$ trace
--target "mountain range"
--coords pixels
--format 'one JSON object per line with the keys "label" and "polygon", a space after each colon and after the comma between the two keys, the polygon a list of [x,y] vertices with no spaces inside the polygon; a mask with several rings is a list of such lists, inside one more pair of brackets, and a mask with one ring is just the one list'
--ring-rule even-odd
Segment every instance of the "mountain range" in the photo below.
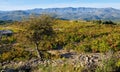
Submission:
{"label": "mountain range", "polygon": [[57,18],[65,19],[70,20],[75,20],[79,19],[86,20],[100,20],[98,19],[103,20],[120,20],[120,11],[119,9],[109,8],[96,8],[80,7],[76,8],[70,7],[66,7],[64,8],[48,8],[44,9],[40,8],[25,10],[21,10],[9,11],[0,11],[0,20],[22,20],[24,18],[28,18],[31,14],[38,15],[42,14],[44,13],[49,14],[54,17]]}

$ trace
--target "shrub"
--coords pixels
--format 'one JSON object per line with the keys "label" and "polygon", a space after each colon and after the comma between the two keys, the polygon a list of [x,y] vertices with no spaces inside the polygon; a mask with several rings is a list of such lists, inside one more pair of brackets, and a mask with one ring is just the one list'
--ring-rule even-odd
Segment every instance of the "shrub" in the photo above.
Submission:
{"label": "shrub", "polygon": [[93,52],[106,52],[110,50],[111,49],[110,45],[105,41],[107,40],[93,40],[91,45],[92,51]]}
{"label": "shrub", "polygon": [[118,60],[118,57],[117,59],[111,51],[110,51],[106,54],[110,55],[106,58],[103,58],[101,64],[99,64],[95,70],[95,72],[116,72],[117,70],[116,62],[117,64]]}
{"label": "shrub", "polygon": [[75,66],[71,65],[73,64],[63,63],[65,64],[61,65],[54,66],[50,64],[46,66],[42,65],[40,65],[34,70],[32,71],[35,72],[54,72],[52,71],[57,72],[81,72],[85,69],[78,64]]}
{"label": "shrub", "polygon": [[1,54],[0,58],[0,62],[7,61],[15,60],[24,59],[28,59],[33,57],[34,55],[29,52],[24,50],[21,48],[13,48],[13,49],[8,51]]}
{"label": "shrub", "polygon": [[110,24],[114,25],[115,23],[110,20],[108,21],[103,21],[102,24]]}
{"label": "shrub", "polygon": [[65,44],[64,49],[68,51],[73,50],[74,50],[75,46],[76,47],[73,43],[70,43],[66,45]]}
{"label": "shrub", "polygon": [[120,68],[120,59],[119,59],[116,64],[116,66]]}
{"label": "shrub", "polygon": [[106,52],[110,50],[110,46],[109,45],[106,41],[102,40],[99,44],[99,49],[97,49],[101,52]]}
{"label": "shrub", "polygon": [[88,44],[79,44],[79,45],[75,47],[77,48],[73,48],[78,52],[91,52],[92,50],[91,51],[91,46]]}

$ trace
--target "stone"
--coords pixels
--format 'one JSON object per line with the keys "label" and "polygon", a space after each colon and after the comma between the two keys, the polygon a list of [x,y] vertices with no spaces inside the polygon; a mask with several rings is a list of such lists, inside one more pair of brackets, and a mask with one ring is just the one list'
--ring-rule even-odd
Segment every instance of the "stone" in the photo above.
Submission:
{"label": "stone", "polygon": [[17,72],[13,69],[8,69],[6,70],[4,71],[6,72]]}

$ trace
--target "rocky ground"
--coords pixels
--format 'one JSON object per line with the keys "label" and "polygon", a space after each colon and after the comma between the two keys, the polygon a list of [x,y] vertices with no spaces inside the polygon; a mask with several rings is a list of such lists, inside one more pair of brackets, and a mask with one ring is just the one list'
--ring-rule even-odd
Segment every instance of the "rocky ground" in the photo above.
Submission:
{"label": "rocky ground", "polygon": [[[0,63],[0,66],[2,66],[2,68],[1,72],[22,72],[23,70],[27,72],[30,72],[31,68],[33,68],[41,64],[44,65],[50,65],[51,63],[52,67],[59,65],[61,65],[67,63],[72,64],[74,66],[79,65],[83,67],[89,68],[93,68],[97,66],[97,65],[101,66],[100,65],[102,66],[102,63],[100,63],[104,60],[106,60],[113,57],[114,56],[118,57],[119,59],[120,57],[120,52],[119,52],[115,54],[112,53],[114,52],[100,53],[80,53],[72,52],[74,51],[69,52],[62,50],[57,50],[53,51],[50,51],[48,52],[53,54],[57,52],[59,54],[63,57],[62,59],[50,60],[41,61],[40,59],[32,59],[28,61],[22,62],[23,61],[19,62],[8,62]],[[14,65],[14,68],[11,67]]]}

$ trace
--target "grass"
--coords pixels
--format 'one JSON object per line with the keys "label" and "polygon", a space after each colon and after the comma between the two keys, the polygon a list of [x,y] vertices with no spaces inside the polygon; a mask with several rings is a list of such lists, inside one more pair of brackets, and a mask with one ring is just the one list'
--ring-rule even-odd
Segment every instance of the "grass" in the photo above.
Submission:
{"label": "grass", "polygon": [[36,68],[37,69],[32,71],[34,72],[83,72],[81,71],[85,69],[79,65],[79,64],[75,66],[74,65],[65,63],[66,64],[63,64],[55,66],[50,65],[44,66],[45,65],[40,65]]}
{"label": "grass", "polygon": [[[57,20],[57,23],[53,25],[53,29],[55,30],[56,35],[54,36],[52,41],[42,41],[43,45],[38,46],[46,50],[57,49],[59,49],[59,47],[64,50],[68,51],[72,50],[78,53],[94,53],[98,52],[101,53],[105,53],[111,50],[114,52],[120,51],[120,25],[113,25],[93,24],[92,22],[78,21],[80,22],[73,21]],[[14,33],[19,35],[15,36],[17,37],[12,37],[7,39],[9,43],[10,44],[11,44],[13,50],[10,50],[6,47],[4,48],[8,50],[4,52],[6,53],[0,54],[1,60],[0,58],[0,62],[3,58],[4,61],[10,60],[14,60],[19,61],[25,58],[26,59],[30,59],[29,57],[31,56],[35,57],[35,55],[31,55],[30,53],[31,48],[32,48],[36,47],[31,43],[27,41],[24,35],[24,33],[20,33],[20,35],[19,32],[23,32],[27,29],[24,29],[29,25],[25,24],[20,24],[20,25],[16,23],[17,24],[5,25],[6,26],[2,25],[0,26],[0,30],[8,30],[6,29],[13,30]],[[80,66],[80,64],[78,64],[74,66],[73,65],[68,63],[63,63],[65,64],[55,66],[49,65],[46,66],[42,65],[37,66],[33,71],[36,72],[74,72],[81,72],[85,71],[86,72],[90,72],[89,70],[85,68]],[[120,67],[120,61],[115,60],[110,58],[106,61],[107,60],[103,60],[103,61],[101,64],[105,65],[101,67],[99,65],[96,69],[95,72],[107,72],[116,70],[118,69],[115,69]],[[45,52],[46,58],[50,58],[51,55],[46,53]],[[56,54],[56,59],[60,58],[60,56]],[[6,37],[5,40],[3,41],[6,41]],[[13,40],[14,44],[12,42]],[[17,44],[16,45],[16,46],[13,45]],[[1,70],[1,65],[0,68]]]}

